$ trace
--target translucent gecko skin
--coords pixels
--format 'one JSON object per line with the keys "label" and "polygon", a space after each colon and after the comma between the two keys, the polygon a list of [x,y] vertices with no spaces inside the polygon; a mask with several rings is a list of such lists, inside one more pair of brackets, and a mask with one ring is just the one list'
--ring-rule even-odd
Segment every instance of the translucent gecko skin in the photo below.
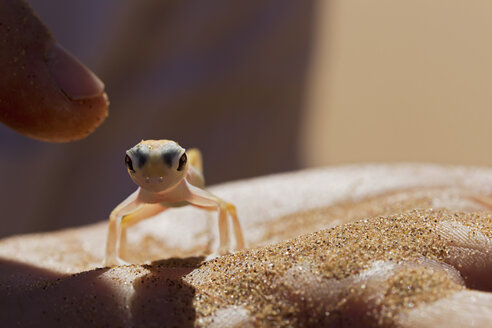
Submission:
{"label": "translucent gecko skin", "polygon": [[218,253],[223,254],[229,250],[229,230],[227,216],[231,217],[236,243],[236,249],[244,249],[244,240],[241,226],[237,216],[235,206],[217,197],[204,189],[204,180],[202,172],[202,160],[200,152],[196,149],[191,149],[187,151],[174,141],[168,140],[144,140],[126,152],[125,163],[131,178],[140,187],[116,207],[110,214],[108,234],[104,265],[111,266],[125,263],[126,229],[141,221],[151,217],[169,208],[190,205],[211,211],[217,211],[220,243]]}

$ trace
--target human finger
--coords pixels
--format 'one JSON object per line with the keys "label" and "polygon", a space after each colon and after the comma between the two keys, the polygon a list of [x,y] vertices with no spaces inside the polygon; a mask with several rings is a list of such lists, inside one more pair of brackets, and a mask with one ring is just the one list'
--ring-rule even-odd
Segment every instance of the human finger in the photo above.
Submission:
{"label": "human finger", "polygon": [[107,116],[108,101],[104,89],[104,85],[100,79],[58,43],[28,5],[22,0],[5,0],[0,3],[0,67],[0,120],[6,125],[23,134],[36,139],[59,142],[80,139],[91,133]]}

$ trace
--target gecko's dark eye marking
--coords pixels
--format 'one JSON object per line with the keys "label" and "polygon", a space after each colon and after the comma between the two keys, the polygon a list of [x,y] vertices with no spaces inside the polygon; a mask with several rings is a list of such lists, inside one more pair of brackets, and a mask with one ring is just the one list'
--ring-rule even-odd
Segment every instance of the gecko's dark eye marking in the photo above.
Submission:
{"label": "gecko's dark eye marking", "polygon": [[148,150],[146,151],[145,151],[140,148],[138,148],[134,153],[135,158],[136,156],[137,164],[138,168],[142,168],[145,164],[147,160],[149,152]]}
{"label": "gecko's dark eye marking", "polygon": [[127,154],[125,157],[125,162],[126,166],[130,172],[135,173],[135,171],[133,167],[133,164],[131,159]]}
{"label": "gecko's dark eye marking", "polygon": [[187,161],[187,156],[185,152],[180,158],[179,160],[179,164],[177,169],[178,171],[182,171],[183,170],[185,166]]}
{"label": "gecko's dark eye marking", "polygon": [[162,158],[165,164],[170,168],[172,167],[173,161],[175,155],[176,154],[168,151],[167,151],[163,153]]}

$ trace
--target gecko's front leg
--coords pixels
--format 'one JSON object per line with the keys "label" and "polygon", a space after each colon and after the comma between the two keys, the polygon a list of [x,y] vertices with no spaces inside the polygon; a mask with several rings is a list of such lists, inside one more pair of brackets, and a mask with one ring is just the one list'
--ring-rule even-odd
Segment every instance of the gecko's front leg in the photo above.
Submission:
{"label": "gecko's front leg", "polygon": [[124,216],[130,214],[134,211],[138,209],[141,204],[137,198],[138,194],[138,190],[132,194],[120,204],[111,212],[109,222],[107,239],[105,256],[104,263],[105,266],[113,266],[119,264],[118,250],[119,246],[119,240],[121,233],[121,226],[122,220]]}
{"label": "gecko's front leg", "polygon": [[225,254],[229,249],[229,229],[227,219],[227,215],[231,216],[236,243],[236,249],[240,250],[244,248],[244,239],[242,230],[237,215],[235,206],[219,198],[207,191],[188,184],[187,186],[189,193],[186,199],[189,203],[198,207],[205,208],[209,210],[216,210],[218,213],[219,237],[220,241],[218,254]]}
{"label": "gecko's front leg", "polygon": [[231,218],[235,237],[236,243],[236,247],[239,251],[240,250],[245,248],[244,238],[242,230],[239,219],[238,219],[236,207],[233,204],[224,202],[228,213]]}

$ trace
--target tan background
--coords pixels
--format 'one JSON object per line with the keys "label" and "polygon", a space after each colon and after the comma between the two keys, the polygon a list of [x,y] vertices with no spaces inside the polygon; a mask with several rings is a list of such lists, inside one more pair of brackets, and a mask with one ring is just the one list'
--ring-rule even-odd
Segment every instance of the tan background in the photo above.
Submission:
{"label": "tan background", "polygon": [[250,0],[232,4],[227,0],[169,0],[104,0],[28,0],[59,41],[98,74],[104,82],[111,102],[110,115],[104,124],[85,140],[68,144],[48,144],[28,139],[0,125],[0,173],[0,209],[4,217],[13,218],[3,223],[0,236],[61,228],[105,220],[112,209],[136,188],[127,175],[123,162],[124,152],[143,138],[168,138],[178,140],[184,147],[199,147],[204,153],[206,179],[210,184],[315,166],[360,162],[431,162],[453,164],[491,165],[492,79],[492,1],[470,1],[308,0]]}
{"label": "tan background", "polygon": [[305,166],[369,161],[386,162],[403,161],[457,164],[492,165],[492,159],[492,15],[492,1],[467,1],[454,0],[442,1],[339,0],[319,3],[315,57],[311,67],[311,93],[307,100],[308,115],[304,125],[304,161]]}

